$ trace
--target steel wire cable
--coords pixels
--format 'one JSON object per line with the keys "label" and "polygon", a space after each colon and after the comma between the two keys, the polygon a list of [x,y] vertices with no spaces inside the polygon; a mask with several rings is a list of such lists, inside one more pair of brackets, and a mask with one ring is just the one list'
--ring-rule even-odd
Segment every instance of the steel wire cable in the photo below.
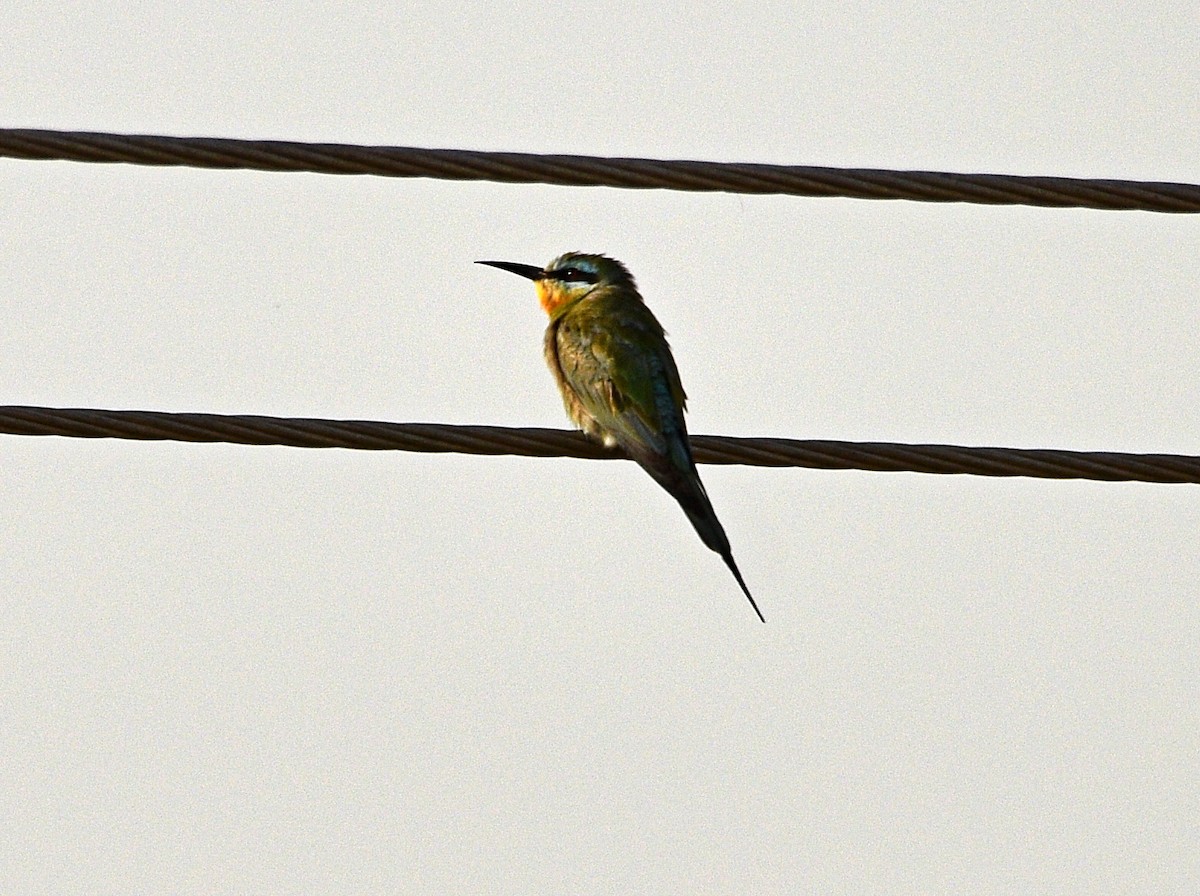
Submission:
{"label": "steel wire cable", "polygon": [[[621,451],[604,448],[578,432],[555,429],[433,424],[142,411],[0,406],[0,434],[293,446],[297,447],[600,459],[623,459]],[[891,472],[1171,483],[1200,483],[1200,457],[1177,455],[833,441],[693,435],[691,440],[697,463]]]}
{"label": "steel wire cable", "polygon": [[0,156],[28,160],[60,160],[166,166],[439,178],[448,180],[739,193],[945,202],[1189,213],[1200,213],[1200,185],[1100,179],[840,168],[676,160],[663,160],[338,144],[78,132],[31,129],[0,129]]}

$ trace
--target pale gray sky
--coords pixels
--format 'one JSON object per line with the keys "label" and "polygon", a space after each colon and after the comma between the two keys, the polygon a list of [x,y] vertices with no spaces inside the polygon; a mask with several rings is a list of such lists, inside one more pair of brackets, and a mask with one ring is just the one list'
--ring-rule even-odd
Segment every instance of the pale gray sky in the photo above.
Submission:
{"label": "pale gray sky", "polygon": [[[8,526],[0,561],[0,890],[11,893],[1129,893],[1194,893],[1200,886],[1200,488],[709,467],[700,470],[769,624],[763,626],[673,502],[630,463],[0,437],[0,488]],[[545,426],[567,425],[539,348],[544,321],[528,282],[471,263],[485,257],[540,264],[565,250],[603,251],[627,262],[671,337],[699,433],[1200,453],[1196,217],[140,168],[0,160],[0,403]],[[1194,3],[983,3],[599,5],[283,4],[246,11],[164,3],[8,3],[0,11],[3,126],[1195,181],[1200,95],[1200,13]]]}

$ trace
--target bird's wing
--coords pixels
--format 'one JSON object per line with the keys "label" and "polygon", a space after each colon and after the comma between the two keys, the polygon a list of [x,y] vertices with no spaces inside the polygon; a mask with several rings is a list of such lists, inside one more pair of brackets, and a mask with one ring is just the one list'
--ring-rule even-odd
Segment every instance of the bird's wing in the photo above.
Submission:
{"label": "bird's wing", "polygon": [[642,305],[634,309],[626,308],[610,313],[605,308],[589,309],[590,313],[567,315],[559,324],[557,336],[558,359],[564,379],[586,409],[609,434],[631,454],[648,449],[658,455],[673,453],[681,441],[687,452],[686,431],[683,420],[683,406],[686,399],[661,326]]}

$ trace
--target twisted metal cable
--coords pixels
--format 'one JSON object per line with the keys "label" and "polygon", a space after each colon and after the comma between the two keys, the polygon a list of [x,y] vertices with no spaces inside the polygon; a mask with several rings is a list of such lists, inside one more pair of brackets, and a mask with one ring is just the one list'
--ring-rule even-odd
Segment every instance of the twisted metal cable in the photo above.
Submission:
{"label": "twisted metal cable", "polygon": [[[375,450],[602,459],[623,459],[623,453],[605,448],[577,432],[551,429],[383,422],[159,412],[0,406],[0,433],[19,435],[51,435],[84,438],[109,438]],[[921,473],[1167,483],[1200,483],[1200,457],[1174,455],[1001,448],[728,437],[698,435],[691,439],[697,463]]]}
{"label": "twisted metal cable", "polygon": [[436,178],[452,180],[716,192],[881,199],[1190,213],[1200,212],[1200,186],[1190,184],[1070,178],[707,162],[332,144],[76,132],[30,129],[0,129],[0,157],[34,160],[62,160],[168,166]]}

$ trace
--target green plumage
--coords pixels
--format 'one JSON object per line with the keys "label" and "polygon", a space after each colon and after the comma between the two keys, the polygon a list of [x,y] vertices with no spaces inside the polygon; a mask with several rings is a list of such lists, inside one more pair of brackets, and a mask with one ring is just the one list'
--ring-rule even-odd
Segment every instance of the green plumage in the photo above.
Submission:
{"label": "green plumage", "polygon": [[684,418],[686,397],[662,327],[641,298],[633,278],[621,263],[603,256],[569,253],[554,260],[543,270],[516,264],[485,262],[535,280],[541,300],[551,319],[544,338],[545,359],[559,386],[568,415],[585,433],[611,446],[619,446],[677,500],[705,544],[722,557],[759,616],[763,618],[734,561],[729,541],[712,507],[694,464]]}

